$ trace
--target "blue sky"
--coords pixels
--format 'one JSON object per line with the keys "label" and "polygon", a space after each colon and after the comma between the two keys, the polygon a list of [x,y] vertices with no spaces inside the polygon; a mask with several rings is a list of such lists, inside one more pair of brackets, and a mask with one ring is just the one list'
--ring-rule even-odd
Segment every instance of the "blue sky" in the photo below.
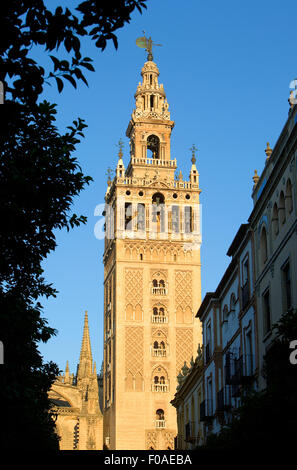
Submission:
{"label": "blue sky", "polygon": [[[142,35],[143,30],[163,47],[155,47],[154,58],[160,70],[159,82],[163,83],[175,125],[172,135],[172,158],[176,158],[184,176],[188,178],[191,162],[190,146],[194,143],[198,149],[197,166],[200,176],[202,212],[202,294],[215,289],[229,262],[226,252],[240,224],[245,223],[252,209],[251,191],[254,168],[260,175],[265,163],[265,149],[267,140],[274,146],[288,115],[289,84],[297,75],[296,30],[293,18],[296,17],[296,2],[289,0],[285,2],[273,0],[249,1],[244,4],[234,0],[203,2],[199,0],[189,0],[182,2],[175,0],[148,0],[147,9],[143,14],[133,13],[131,23],[118,31],[119,48],[116,52],[111,42],[102,54],[88,41],[82,41],[83,55],[93,57],[96,73],[86,72],[89,85],[80,84],[77,91],[67,83],[62,94],[58,94],[55,85],[45,88],[43,97],[58,104],[58,126],[62,131],[78,116],[85,119],[88,125],[84,139],[77,149],[76,155],[85,173],[93,177],[94,182],[74,200],[73,212],[88,216],[88,224],[69,232],[56,232],[58,247],[43,263],[47,281],[52,282],[59,292],[57,299],[43,300],[44,314],[50,325],[58,330],[58,335],[39,347],[46,361],[53,360],[63,369],[68,358],[71,371],[75,371],[81,344],[84,311],[88,310],[93,357],[101,369],[103,338],[103,242],[94,237],[94,227],[99,218],[94,215],[95,206],[104,202],[107,167],[115,167],[117,160],[117,142],[121,137],[124,142],[124,162],[127,167],[129,146],[125,133],[134,104],[134,95],[138,83],[141,79],[140,72],[146,58],[144,50],[135,45],[136,38]],[[60,3],[52,0],[47,3],[53,6]],[[74,1],[69,0],[62,5],[73,5]],[[36,54],[45,61],[43,54]]]}

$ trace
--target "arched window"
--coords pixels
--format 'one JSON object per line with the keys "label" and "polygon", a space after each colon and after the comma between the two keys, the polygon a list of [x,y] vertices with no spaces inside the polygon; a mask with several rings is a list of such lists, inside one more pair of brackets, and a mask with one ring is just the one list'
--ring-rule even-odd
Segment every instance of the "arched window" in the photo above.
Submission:
{"label": "arched window", "polygon": [[143,380],[142,376],[140,372],[139,371],[136,375],[135,380],[135,391],[142,391],[143,389]]}
{"label": "arched window", "polygon": [[154,349],[159,349],[159,345],[157,341],[155,341],[153,345]]}
{"label": "arched window", "polygon": [[154,108],[154,95],[150,95],[150,105],[151,109]]}
{"label": "arched window", "polygon": [[129,371],[126,378],[126,391],[133,391],[134,389],[134,382],[132,373]]}
{"label": "arched window", "polygon": [[152,294],[159,295],[165,295],[167,294],[165,286],[165,282],[163,279],[159,280],[153,279],[152,284]]}
{"label": "arched window", "polygon": [[145,229],[145,205],[141,203],[138,203],[137,206],[137,230],[144,231]]}
{"label": "arched window", "polygon": [[283,191],[281,191],[279,198],[279,209],[278,207],[279,217],[280,222],[282,225],[284,224],[286,220],[285,205],[285,199]]}
{"label": "arched window", "polygon": [[165,228],[165,203],[164,205],[165,199],[162,193],[155,193],[152,197],[152,222],[156,224],[155,228],[157,232],[164,232]]}
{"label": "arched window", "polygon": [[174,205],[173,207],[172,205],[172,231],[175,233],[179,233],[180,219],[179,206]]}
{"label": "arched window", "polygon": [[185,229],[185,233],[191,233],[193,230],[193,220],[192,207],[190,206],[185,206],[184,211],[184,219]]}
{"label": "arched window", "polygon": [[153,135],[148,136],[147,141],[147,150],[149,151],[147,155],[148,158],[152,158],[159,159],[160,149],[160,141],[158,136],[151,134]]}
{"label": "arched window", "polygon": [[227,322],[228,320],[228,308],[226,304],[223,309],[223,322]]}
{"label": "arched window", "polygon": [[272,232],[275,238],[279,232],[279,225],[278,210],[277,203],[275,202],[273,207],[272,214]]}
{"label": "arched window", "polygon": [[164,420],[164,410],[162,409],[158,409],[156,412],[156,419],[159,420]]}
{"label": "arched window", "polygon": [[291,181],[292,180],[288,179],[286,184],[286,188],[285,203],[286,211],[289,215],[292,211],[293,209],[292,190],[292,186]]}
{"label": "arched window", "polygon": [[155,367],[153,372],[152,375],[152,391],[157,392],[168,392],[169,387],[168,376],[166,369],[159,365],[160,366]]}
{"label": "arched window", "polygon": [[235,295],[236,294],[232,293],[230,299],[230,311],[234,312],[235,310],[235,306],[236,300]]}
{"label": "arched window", "polygon": [[157,308],[159,307],[154,307],[153,309],[152,322],[155,323],[167,323],[167,317],[165,309],[163,307]]}
{"label": "arched window", "polygon": [[140,305],[138,304],[135,308],[135,320],[138,321],[142,321],[142,309]]}
{"label": "arched window", "polygon": [[154,195],[152,197],[152,203],[158,206],[162,204],[164,204],[165,200],[164,195],[161,193],[154,193]]}
{"label": "arched window", "polygon": [[268,254],[267,249],[267,235],[265,226],[263,226],[261,231],[260,242],[261,258],[262,262],[262,266],[266,263]]}

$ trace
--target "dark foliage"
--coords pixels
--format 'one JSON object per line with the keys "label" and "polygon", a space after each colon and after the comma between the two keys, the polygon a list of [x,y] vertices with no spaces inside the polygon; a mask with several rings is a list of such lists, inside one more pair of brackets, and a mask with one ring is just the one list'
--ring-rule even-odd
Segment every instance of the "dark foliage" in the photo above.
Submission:
{"label": "dark foliage", "polygon": [[[85,1],[77,4],[74,13],[67,8],[57,7],[53,13],[44,4],[42,0],[11,0],[1,5],[0,22],[2,37],[0,48],[0,79],[6,86],[6,105],[1,105],[0,164],[0,214],[1,220],[0,243],[1,248],[0,269],[0,339],[4,345],[4,365],[0,365],[0,399],[2,406],[0,440],[3,449],[53,450],[58,449],[58,439],[55,433],[47,392],[59,371],[57,366],[51,362],[45,364],[38,350],[38,342],[45,342],[56,333],[42,316],[42,306],[38,300],[43,296],[57,296],[53,286],[45,281],[41,265],[46,256],[56,248],[55,230],[74,227],[86,222],[86,217],[70,213],[73,199],[92,179],[83,174],[77,160],[72,156],[83,134],[86,124],[78,117],[63,135],[55,126],[56,105],[39,100],[46,83],[54,80],[61,92],[66,78],[75,88],[79,79],[87,83],[82,70],[93,71],[92,58],[80,56],[80,37],[87,37],[95,42],[97,48],[103,50],[110,39],[117,48],[116,30],[130,21],[130,15],[136,7],[141,12],[145,2],[135,0]],[[33,47],[43,47],[45,55],[51,56],[52,67],[47,72],[29,56]],[[63,48],[58,58],[51,52]],[[61,59],[61,53],[69,60]]]}

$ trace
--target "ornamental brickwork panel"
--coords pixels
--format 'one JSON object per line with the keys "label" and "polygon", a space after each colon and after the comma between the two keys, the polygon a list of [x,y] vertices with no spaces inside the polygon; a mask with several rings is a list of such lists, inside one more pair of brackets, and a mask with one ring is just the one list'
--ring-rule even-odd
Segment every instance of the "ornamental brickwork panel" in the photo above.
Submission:
{"label": "ornamental brickwork panel", "polygon": [[176,328],[176,375],[178,375],[185,361],[189,363],[193,354],[193,332],[191,328]]}
{"label": "ornamental brickwork panel", "polygon": [[139,304],[142,308],[143,302],[143,273],[142,269],[125,269],[125,297],[126,305],[131,304],[135,308]]}
{"label": "ornamental brickwork panel", "polygon": [[154,450],[158,448],[157,445],[158,444],[157,433],[156,431],[147,430],[146,433],[146,439],[145,437],[146,443],[146,448],[147,450],[154,449]]}
{"label": "ornamental brickwork panel", "polygon": [[175,273],[175,298],[176,310],[180,307],[184,310],[188,307],[192,309],[192,271],[185,271],[177,270]]}
{"label": "ornamental brickwork panel", "polygon": [[143,377],[144,359],[144,351],[143,353],[144,345],[144,332],[143,327],[139,326],[127,326],[125,329],[125,366],[126,376],[129,372],[135,376],[139,372]]}

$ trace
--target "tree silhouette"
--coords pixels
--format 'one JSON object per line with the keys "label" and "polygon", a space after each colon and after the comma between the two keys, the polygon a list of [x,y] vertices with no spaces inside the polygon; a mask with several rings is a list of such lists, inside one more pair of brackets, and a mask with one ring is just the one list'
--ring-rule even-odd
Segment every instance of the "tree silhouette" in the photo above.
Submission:
{"label": "tree silhouette", "polygon": [[[55,125],[56,105],[40,99],[47,82],[55,81],[60,93],[66,79],[76,88],[78,80],[87,83],[83,70],[94,71],[91,58],[81,56],[80,38],[85,37],[94,42],[98,50],[104,50],[108,41],[112,40],[117,49],[116,30],[130,22],[130,16],[135,8],[142,12],[146,0],[111,0],[107,3],[91,0],[78,3],[73,12],[60,6],[52,13],[41,0],[11,0],[1,5],[0,24],[3,39],[0,45],[0,80],[5,84],[5,104],[1,106],[0,159],[0,213],[1,221],[0,242],[1,246],[0,269],[0,339],[4,345],[4,365],[0,365],[0,399],[2,406],[0,440],[2,449],[58,449],[58,440],[56,436],[47,393],[58,372],[58,366],[51,362],[45,364],[37,346],[40,341],[45,342],[56,333],[42,316],[42,306],[38,300],[43,296],[57,296],[57,291],[44,279],[41,263],[56,246],[54,230],[74,227],[86,222],[86,217],[70,213],[73,198],[90,183],[91,177],[83,175],[77,159],[72,156],[84,134],[85,122],[77,117],[62,135]],[[52,65],[47,71],[31,57],[35,47],[44,48],[44,54],[50,56]],[[51,53],[59,50],[59,58]]]}

